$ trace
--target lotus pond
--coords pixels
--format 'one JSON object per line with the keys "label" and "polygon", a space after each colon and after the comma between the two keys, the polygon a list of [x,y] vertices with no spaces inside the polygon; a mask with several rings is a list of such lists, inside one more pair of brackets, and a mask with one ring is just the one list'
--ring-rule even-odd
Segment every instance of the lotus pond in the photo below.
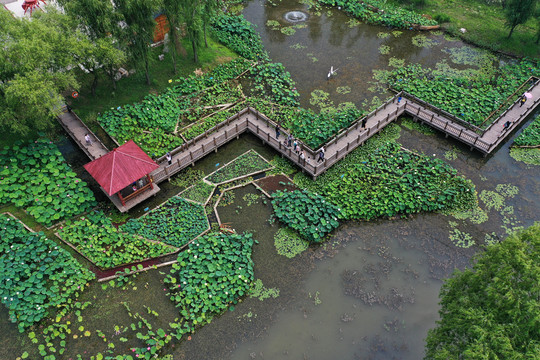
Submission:
{"label": "lotus pond", "polygon": [[[203,205],[215,188],[201,180],[252,148],[273,164],[272,172],[283,170],[308,193],[315,206],[302,212],[295,221],[298,233],[282,225],[294,214],[295,198],[279,197],[275,204],[252,185],[225,192],[217,210],[222,222],[237,230],[237,235],[211,233],[197,239],[173,259],[178,263],[130,276],[130,267],[114,280],[102,283],[90,282],[89,262],[40,234],[32,235],[22,227],[1,226],[19,244],[16,262],[21,256],[38,258],[78,272],[65,282],[61,271],[52,275],[25,262],[19,267],[10,257],[12,249],[4,247],[1,254],[10,262],[1,278],[20,276],[21,284],[38,284],[39,293],[31,294],[30,299],[52,300],[40,303],[10,302],[0,306],[1,358],[58,359],[124,359],[149,358],[157,352],[167,359],[395,358],[416,359],[423,357],[423,339],[437,319],[437,295],[443,279],[455,269],[466,267],[471,256],[485,245],[501,240],[509,233],[538,220],[540,184],[539,168],[516,162],[507,155],[512,138],[490,158],[482,158],[456,142],[404,122],[389,127],[313,183],[251,135],[243,135],[163,186],[162,194],[134,210],[132,217],[120,232],[98,213],[103,227],[126,248],[127,259],[139,259],[148,243],[138,236],[155,240],[173,239],[172,246],[181,246],[208,227]],[[271,2],[251,1],[245,9],[246,18],[257,25],[266,49],[275,61],[283,61],[301,95],[300,102],[316,109],[338,108],[340,103],[353,102],[366,109],[377,104],[385,92],[380,90],[378,76],[387,76],[394,66],[418,63],[439,69],[441,60],[463,71],[471,65],[454,63],[449,54],[437,47],[466,48],[462,43],[446,40],[442,34],[427,35],[361,24],[332,8],[314,8],[292,1]],[[320,246],[299,237],[313,217],[311,210],[329,213],[325,225],[332,231],[334,215],[341,223]],[[268,19],[283,25],[282,14],[292,10],[303,10],[310,14],[307,24],[285,31],[267,26]],[[80,228],[77,236],[90,239],[105,267],[113,261],[105,256],[108,244],[98,241],[101,230],[96,229],[90,237]],[[176,123],[179,112],[174,112],[163,128],[189,138],[189,125]],[[137,121],[156,120],[158,116],[136,105]],[[186,80],[185,88],[200,80],[203,86],[215,85],[207,78]],[[330,66],[339,68],[337,77],[327,81],[326,74]],[[417,196],[400,200],[400,188],[406,188]],[[319,132],[306,130],[306,137],[319,142]],[[185,218],[196,232],[185,238]],[[310,114],[305,123],[296,123],[301,130],[317,119]],[[65,230],[78,221],[84,229],[86,216],[65,224]],[[185,195],[198,204],[175,196],[195,184]],[[1,297],[21,295],[11,286]],[[420,172],[422,181],[410,181],[409,173]],[[278,65],[265,68],[274,80]],[[133,117],[117,108],[118,120]],[[149,99],[158,109],[167,99]],[[184,115],[187,119],[203,108],[202,104]],[[218,89],[214,95],[236,90],[230,86]],[[28,316],[17,324],[11,322],[19,313]],[[342,185],[347,182],[358,184],[358,192]],[[238,74],[231,69],[219,71],[226,77]],[[332,198],[333,206],[324,205],[320,197]],[[275,97],[295,98],[284,90]],[[27,327],[47,314],[47,319],[32,327]],[[392,207],[398,201],[411,211]],[[379,197],[366,197],[367,191],[376,191]],[[462,209],[454,206],[456,201],[468,204]],[[358,109],[342,104],[355,115]],[[424,213],[435,208],[445,213]],[[254,57],[261,48],[251,47]],[[210,123],[192,132],[204,131]],[[223,19],[224,29],[231,24]],[[291,113],[281,112],[286,120]]]}

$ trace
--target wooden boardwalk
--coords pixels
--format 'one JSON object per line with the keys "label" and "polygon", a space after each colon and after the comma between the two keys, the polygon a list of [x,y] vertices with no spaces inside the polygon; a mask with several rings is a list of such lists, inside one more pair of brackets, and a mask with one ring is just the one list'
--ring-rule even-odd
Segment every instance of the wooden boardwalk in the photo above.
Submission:
{"label": "wooden boardwalk", "polygon": [[[169,166],[164,156],[156,160],[161,167],[150,174],[156,183],[160,183],[212,152],[217,152],[218,148],[248,131],[252,133],[299,167],[304,172],[315,178],[323,173],[329,168],[401,115],[405,113],[413,117],[414,121],[420,121],[468,145],[471,150],[475,149],[486,155],[492,153],[534,110],[540,102],[540,79],[532,78],[531,84],[525,90],[533,96],[522,105],[517,101],[510,104],[502,113],[487,129],[483,130],[456,117],[407,93],[401,92],[363,118],[359,119],[330,139],[325,145],[325,160],[317,163],[319,149],[312,149],[300,142],[300,146],[305,154],[305,159],[285,145],[288,133],[283,129],[279,138],[275,137],[275,122],[253,108],[248,107],[179,147],[171,151],[173,157],[172,164]],[[73,112],[65,112],[59,116],[60,123],[92,160],[103,155],[109,151]],[[84,133],[89,133],[94,140],[93,146],[88,146],[84,139]],[[512,126],[505,130],[502,126],[509,120]],[[360,126],[365,121],[365,127]]]}
{"label": "wooden boardwalk", "polygon": [[[86,125],[73,111],[69,112],[65,106],[64,108],[64,112],[57,116],[60,123],[65,130],[92,161],[108,153],[109,151],[105,145],[101,141]],[[85,134],[89,134],[93,145],[88,145],[85,140]]]}
{"label": "wooden boardwalk", "polygon": [[[486,155],[494,151],[500,143],[531,114],[540,102],[540,80],[535,78],[534,83],[527,90],[533,96],[521,107],[518,100],[511,104],[486,130],[482,130],[446,112],[420,100],[411,95],[401,92],[364,118],[358,120],[325,143],[325,161],[317,162],[319,149],[314,150],[300,142],[301,147],[305,153],[305,159],[286,146],[287,132],[283,129],[279,139],[275,138],[275,123],[264,115],[252,108],[247,108],[172,151],[173,163],[168,166],[164,156],[157,160],[161,167],[152,173],[155,182],[161,182],[200,159],[247,131],[251,132],[314,178],[325,172],[329,168],[401,115],[405,113],[413,117],[417,121],[421,121],[458,140]],[[506,121],[511,121],[510,129],[504,130],[503,126]],[[360,127],[365,119],[365,128]]]}

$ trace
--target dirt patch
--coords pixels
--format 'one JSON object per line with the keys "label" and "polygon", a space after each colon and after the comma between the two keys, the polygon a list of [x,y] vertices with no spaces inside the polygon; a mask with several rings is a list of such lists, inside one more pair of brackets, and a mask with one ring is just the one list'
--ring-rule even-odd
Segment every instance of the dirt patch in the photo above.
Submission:
{"label": "dirt patch", "polygon": [[254,182],[259,186],[265,191],[270,194],[279,190],[284,190],[293,191],[298,188],[292,183],[291,179],[283,175],[275,175],[273,176],[269,176]]}

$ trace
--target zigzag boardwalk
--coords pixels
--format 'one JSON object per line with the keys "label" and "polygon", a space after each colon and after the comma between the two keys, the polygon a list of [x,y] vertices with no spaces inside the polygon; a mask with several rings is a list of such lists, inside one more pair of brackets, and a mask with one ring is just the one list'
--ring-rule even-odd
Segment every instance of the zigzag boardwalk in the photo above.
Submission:
{"label": "zigzag boardwalk", "polygon": [[[521,106],[518,101],[513,102],[487,129],[483,130],[413,96],[403,92],[399,93],[377,109],[363,118],[359,119],[325,143],[325,161],[317,163],[319,149],[313,150],[303,143],[299,143],[305,154],[305,160],[285,144],[288,134],[283,129],[279,139],[275,139],[275,129],[276,123],[252,108],[247,108],[172,151],[173,163],[169,166],[164,156],[157,160],[161,167],[151,174],[156,183],[163,181],[183,169],[230,141],[247,131],[251,132],[314,178],[325,172],[329,168],[405,112],[412,116],[414,120],[421,121],[446,134],[453,137],[486,155],[494,151],[501,142],[531,114],[540,102],[540,80],[532,76],[518,91],[532,80],[533,84],[526,89],[532,96]],[[98,139],[92,146],[88,146],[84,140],[84,134],[89,133],[97,139],[78,117],[74,113],[65,112],[59,116],[60,123],[92,160],[107,152],[106,148]],[[508,120],[511,124],[507,130],[502,127]],[[365,120],[365,127],[360,126]]]}

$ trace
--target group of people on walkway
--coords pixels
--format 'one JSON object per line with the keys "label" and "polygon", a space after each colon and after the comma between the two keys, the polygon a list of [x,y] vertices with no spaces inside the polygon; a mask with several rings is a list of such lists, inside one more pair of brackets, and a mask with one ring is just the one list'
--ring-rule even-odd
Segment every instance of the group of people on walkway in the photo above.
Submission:
{"label": "group of people on walkway", "polygon": [[[305,153],[302,149],[300,144],[298,140],[296,139],[289,133],[286,139],[282,142],[287,148],[291,148],[297,154],[298,154],[300,159],[309,163],[309,158],[307,158]],[[325,156],[325,148],[321,147],[318,154],[317,163],[324,162]],[[275,130],[276,138],[278,141],[281,134],[279,125],[276,125]]]}

